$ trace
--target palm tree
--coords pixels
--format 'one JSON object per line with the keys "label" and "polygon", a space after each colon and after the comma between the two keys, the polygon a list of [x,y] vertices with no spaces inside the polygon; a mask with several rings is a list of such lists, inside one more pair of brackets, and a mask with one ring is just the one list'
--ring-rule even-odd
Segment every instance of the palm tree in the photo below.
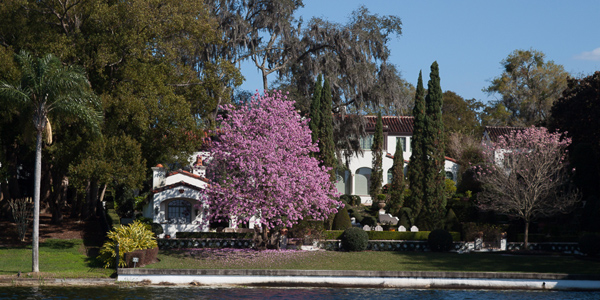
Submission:
{"label": "palm tree", "polygon": [[49,117],[67,117],[71,116],[80,119],[90,126],[93,131],[100,132],[100,127],[102,116],[100,102],[93,92],[82,68],[74,66],[64,66],[58,58],[50,54],[42,58],[33,59],[27,52],[21,51],[16,57],[21,73],[20,83],[12,84],[0,81],[0,100],[15,106],[22,112],[28,112],[32,114],[32,119],[36,133],[36,154],[34,178],[34,203],[32,271],[39,272],[39,219],[42,153],[42,137],[45,129],[48,133],[50,126]]}

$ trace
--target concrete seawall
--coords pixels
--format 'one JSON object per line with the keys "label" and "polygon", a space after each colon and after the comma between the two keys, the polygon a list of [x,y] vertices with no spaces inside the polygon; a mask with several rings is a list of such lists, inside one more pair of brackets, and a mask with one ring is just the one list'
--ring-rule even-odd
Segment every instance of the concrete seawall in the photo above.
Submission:
{"label": "concrete seawall", "polygon": [[223,286],[277,286],[296,287],[300,286],[321,287],[378,287],[401,288],[445,288],[468,289],[538,289],[561,290],[600,290],[600,276],[595,276],[560,274],[532,273],[461,272],[373,271],[296,270],[206,270],[186,269],[182,270],[172,269],[119,269],[117,281],[132,282],[141,282],[153,284],[174,285]]}

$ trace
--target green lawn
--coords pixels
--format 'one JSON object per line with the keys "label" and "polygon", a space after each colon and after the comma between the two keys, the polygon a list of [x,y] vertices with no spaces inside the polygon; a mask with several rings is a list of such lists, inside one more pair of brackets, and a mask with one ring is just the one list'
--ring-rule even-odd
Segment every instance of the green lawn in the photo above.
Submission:
{"label": "green lawn", "polygon": [[[294,269],[317,270],[371,270],[394,271],[460,271],[565,273],[574,274],[600,274],[600,262],[585,260],[570,256],[552,256],[508,255],[496,253],[475,253],[465,254],[447,253],[393,252],[367,251],[363,252],[299,251],[280,251],[268,250],[263,252],[247,250],[205,250],[197,249],[182,251],[164,250],[159,253],[160,262],[146,266],[146,268],[175,269]],[[108,278],[115,272],[111,269],[104,269],[96,259],[86,257],[85,248],[82,240],[48,240],[40,245],[40,269],[44,278]],[[24,248],[0,248],[0,275],[14,275],[20,270],[26,277],[31,268],[31,247]]]}
{"label": "green lawn", "polygon": [[579,258],[568,256],[550,256],[508,255],[496,253],[481,253],[459,254],[454,253],[390,252],[377,251],[355,252],[340,252],[322,251],[306,252],[284,251],[280,252],[272,251],[263,252],[241,251],[208,251],[160,251],[159,256],[160,262],[146,267],[148,268],[199,269],[295,269],[318,270],[370,270],[393,271],[432,271],[497,272],[529,272],[583,274],[600,274],[600,262],[583,260]]}
{"label": "green lawn", "polygon": [[[115,270],[106,269],[102,268],[99,262],[94,258],[88,258],[86,255],[86,249],[81,239],[65,240],[49,239],[45,242],[40,244],[40,253],[39,262],[41,276],[49,278],[105,278],[109,277]],[[0,275],[14,275],[21,271],[25,277],[31,271],[32,263],[32,253],[31,246],[23,248],[0,248]]]}

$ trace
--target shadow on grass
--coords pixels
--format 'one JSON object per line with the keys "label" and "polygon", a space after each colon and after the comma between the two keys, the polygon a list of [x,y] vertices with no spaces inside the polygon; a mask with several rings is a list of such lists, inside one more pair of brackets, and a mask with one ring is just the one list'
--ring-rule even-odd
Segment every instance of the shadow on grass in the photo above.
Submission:
{"label": "shadow on grass", "polygon": [[54,240],[49,240],[45,242],[40,244],[40,247],[44,247],[47,248],[60,250],[69,249],[75,247],[78,243],[74,241],[70,240],[64,240],[52,239]]}

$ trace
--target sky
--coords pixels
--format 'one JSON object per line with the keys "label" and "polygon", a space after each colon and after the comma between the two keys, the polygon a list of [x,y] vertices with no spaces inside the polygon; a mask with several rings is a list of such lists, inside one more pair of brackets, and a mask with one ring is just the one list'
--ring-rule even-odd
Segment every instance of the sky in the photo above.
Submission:
{"label": "sky", "polygon": [[[545,53],[547,60],[562,65],[567,72],[576,77],[586,76],[600,70],[600,0],[572,0],[568,1],[546,0],[461,1],[423,0],[304,0],[304,7],[297,11],[296,17],[302,17],[305,23],[313,17],[319,17],[335,23],[346,23],[352,12],[362,5],[372,13],[380,15],[394,15],[400,17],[402,24],[402,35],[394,36],[388,44],[391,53],[390,62],[396,65],[405,80],[416,86],[418,74],[422,69],[425,86],[429,76],[430,65],[436,60],[439,64],[442,89],[452,91],[466,99],[474,98],[485,103],[497,99],[499,95],[489,95],[481,90],[489,85],[492,79],[501,75],[502,71],[501,61],[516,49],[534,49]],[[246,80],[240,88],[251,91],[262,90],[262,82],[259,71],[251,63],[245,63],[241,69]],[[269,82],[276,80],[275,75],[269,75]]]}

